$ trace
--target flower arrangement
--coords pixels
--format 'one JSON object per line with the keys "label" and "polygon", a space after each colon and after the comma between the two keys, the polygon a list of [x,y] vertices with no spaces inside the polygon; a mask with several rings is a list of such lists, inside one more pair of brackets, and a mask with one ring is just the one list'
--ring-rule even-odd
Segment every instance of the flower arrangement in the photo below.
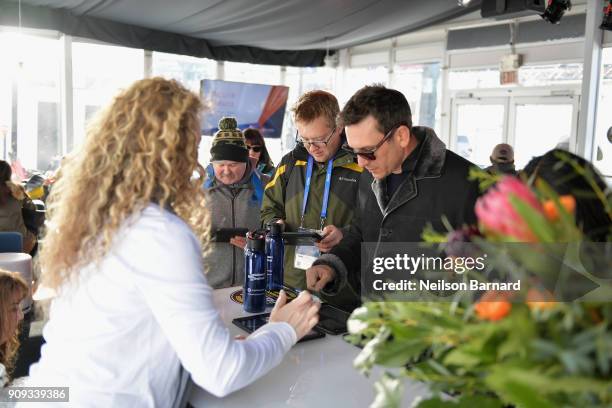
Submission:
{"label": "flower arrangement", "polygon": [[[354,311],[349,321],[349,340],[364,347],[354,362],[357,369],[367,375],[375,364],[391,368],[376,384],[377,396],[372,406],[379,407],[400,406],[403,376],[429,384],[432,395],[415,403],[420,408],[457,407],[612,407],[612,294],[607,302],[561,301],[532,279],[523,289],[519,300],[514,293],[489,291],[477,298],[459,295],[451,302],[370,302]],[[478,200],[475,209],[479,224],[443,235],[427,229],[423,235],[425,240],[438,243],[452,252],[454,243],[470,241],[480,248],[495,252],[495,243],[520,242],[529,243],[536,249],[511,254],[508,270],[523,277],[526,270],[537,277],[549,273],[545,253],[538,250],[539,245],[562,243],[580,244],[589,240],[576,221],[577,195],[559,195],[544,180],[529,180],[506,176],[501,178],[476,171],[471,175],[489,190]],[[588,183],[611,220],[610,199],[597,183]],[[581,177],[590,176],[569,157],[559,157],[560,161],[572,166]],[[600,284],[611,284],[590,276]]]}

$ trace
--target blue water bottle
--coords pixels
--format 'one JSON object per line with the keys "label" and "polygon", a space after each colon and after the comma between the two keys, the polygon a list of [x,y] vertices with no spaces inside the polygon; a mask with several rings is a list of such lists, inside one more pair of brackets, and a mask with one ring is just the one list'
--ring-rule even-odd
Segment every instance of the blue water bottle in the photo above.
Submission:
{"label": "blue water bottle", "polygon": [[265,247],[266,261],[267,285],[267,290],[281,290],[284,282],[284,245],[282,237],[283,225],[278,223],[272,223],[269,227],[269,231],[266,237],[266,243]]}
{"label": "blue water bottle", "polygon": [[260,232],[255,231],[247,233],[247,242],[245,250],[245,276],[243,294],[243,308],[246,312],[253,313],[261,313],[265,311],[266,303],[266,288],[265,249],[265,240],[264,235]]}

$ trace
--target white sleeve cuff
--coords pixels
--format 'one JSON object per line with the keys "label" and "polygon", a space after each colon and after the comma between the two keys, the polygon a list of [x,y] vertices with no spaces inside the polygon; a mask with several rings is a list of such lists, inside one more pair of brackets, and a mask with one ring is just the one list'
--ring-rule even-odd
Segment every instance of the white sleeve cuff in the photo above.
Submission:
{"label": "white sleeve cuff", "polygon": [[250,335],[249,338],[255,338],[265,333],[273,333],[277,335],[280,339],[282,343],[284,350],[287,351],[297,342],[297,335],[293,327],[289,323],[285,322],[271,322],[261,327]]}

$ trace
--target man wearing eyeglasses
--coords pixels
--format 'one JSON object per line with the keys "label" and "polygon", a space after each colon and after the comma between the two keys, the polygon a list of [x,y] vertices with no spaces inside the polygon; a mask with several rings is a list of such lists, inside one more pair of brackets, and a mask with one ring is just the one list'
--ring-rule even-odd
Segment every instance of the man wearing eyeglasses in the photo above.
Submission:
{"label": "man wearing eyeglasses", "polygon": [[436,231],[446,231],[442,221],[445,217],[454,228],[475,222],[474,206],[478,195],[478,185],[468,180],[469,169],[473,164],[449,150],[430,128],[413,126],[409,104],[401,92],[378,85],[364,87],[351,97],[339,117],[345,127],[347,138],[345,149],[352,151],[357,155],[358,163],[368,171],[361,176],[355,217],[350,227],[344,231],[343,240],[327,254],[323,254],[306,272],[308,289],[331,295],[346,286],[350,286],[359,293],[360,289],[361,243],[410,242],[422,242],[421,235],[427,224],[431,224]]}
{"label": "man wearing eyeglasses", "polygon": [[[318,90],[309,92],[301,96],[292,110],[297,129],[296,148],[283,157],[276,169],[272,179],[266,187],[261,211],[262,223],[278,222],[285,223],[285,231],[319,231],[323,237],[321,241],[312,245],[287,246],[285,250],[284,279],[286,285],[300,289],[306,289],[306,280],[305,271],[319,255],[332,249],[343,238],[343,230],[353,219],[354,207],[357,197],[358,181],[363,169],[355,163],[355,157],[352,153],[342,150],[341,146],[345,140],[343,129],[335,124],[340,108],[336,98],[327,92]],[[326,300],[347,309],[353,308],[358,301],[358,295],[349,288]]]}

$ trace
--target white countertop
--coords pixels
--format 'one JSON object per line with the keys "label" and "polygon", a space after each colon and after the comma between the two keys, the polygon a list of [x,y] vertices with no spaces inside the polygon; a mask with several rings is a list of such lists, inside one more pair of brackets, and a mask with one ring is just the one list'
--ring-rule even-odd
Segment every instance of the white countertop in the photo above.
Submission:
{"label": "white countertop", "polygon": [[[376,368],[369,379],[359,373],[352,364],[360,349],[344,341],[341,336],[326,335],[326,337],[296,344],[287,354],[279,366],[249,386],[224,398],[218,398],[194,385],[189,402],[196,408],[203,407],[244,407],[248,406],[263,407],[367,407],[374,401],[374,383],[384,371]],[[247,334],[230,322],[233,318],[249,315],[242,310],[242,305],[230,300],[230,294],[240,287],[215,290],[214,299],[223,320],[234,335]],[[406,380],[402,406],[410,407],[414,399],[427,393],[427,387],[421,383]]]}

